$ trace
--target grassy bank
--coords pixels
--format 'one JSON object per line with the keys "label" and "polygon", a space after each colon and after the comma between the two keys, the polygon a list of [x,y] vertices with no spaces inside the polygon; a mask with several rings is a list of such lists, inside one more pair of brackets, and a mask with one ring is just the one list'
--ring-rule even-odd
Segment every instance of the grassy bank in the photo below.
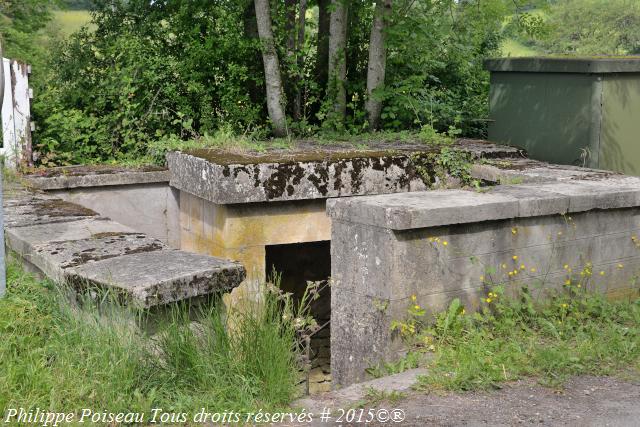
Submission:
{"label": "grassy bank", "polygon": [[[137,326],[145,317],[118,306],[96,309],[95,304],[84,303],[81,308],[73,308],[51,283],[38,281],[14,263],[8,266],[8,293],[0,304],[0,412],[17,407],[46,409],[76,413],[83,409],[148,413],[153,408],[194,413],[204,407],[211,412],[232,409],[238,411],[265,410],[285,407],[293,396],[298,378],[296,356],[292,349],[295,332],[290,322],[284,321],[277,302],[268,298],[263,311],[242,316],[238,321],[239,334],[229,334],[217,304],[204,304],[197,307],[181,306],[170,311],[166,320],[161,321],[152,337]],[[199,323],[190,322],[195,314]]]}
{"label": "grassy bank", "polygon": [[520,57],[541,56],[543,53],[531,47],[525,45],[519,41],[512,38],[505,38],[501,43],[500,48],[502,56],[515,57]]}
{"label": "grassy bank", "polygon": [[421,360],[420,355],[429,354],[433,357],[428,364],[429,374],[421,378],[418,388],[427,391],[442,389],[452,391],[500,388],[500,383],[530,377],[538,379],[540,383],[551,386],[561,386],[570,376],[583,374],[598,375],[630,374],[636,377],[640,371],[640,300],[636,297],[612,301],[599,294],[573,289],[558,295],[543,303],[534,301],[526,291],[515,297],[506,295],[500,288],[494,288],[487,296],[483,310],[478,313],[467,314],[459,301],[454,300],[447,311],[436,316],[434,322],[423,322],[424,311],[417,302],[410,308],[408,320],[396,324],[413,348],[404,363]]}
{"label": "grassy bank", "polygon": [[90,24],[91,16],[89,11],[81,10],[62,10],[53,12],[53,20],[51,21],[49,31],[56,30],[64,36],[68,36],[79,30],[84,26],[88,26],[91,30],[94,26]]}

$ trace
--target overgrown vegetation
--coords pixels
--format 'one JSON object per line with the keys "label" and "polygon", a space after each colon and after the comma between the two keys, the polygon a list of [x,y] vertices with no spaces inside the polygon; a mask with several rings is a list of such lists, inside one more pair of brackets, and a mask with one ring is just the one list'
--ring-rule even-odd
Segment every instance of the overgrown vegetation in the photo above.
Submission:
{"label": "overgrown vegetation", "polygon": [[[564,268],[566,274],[563,289],[551,288],[544,278],[532,280],[527,275],[535,276],[536,268],[515,256],[496,268],[486,268],[481,280],[485,283],[487,293],[478,312],[468,314],[459,299],[454,299],[446,311],[427,318],[427,312],[414,295],[405,319],[393,321],[392,328],[404,338],[412,350],[404,360],[381,367],[383,373],[427,363],[429,367],[429,374],[420,378],[418,389],[463,390],[501,388],[500,383],[530,376],[549,386],[559,386],[571,376],[580,374],[609,375],[625,371],[640,372],[640,301],[637,288],[629,290],[628,297],[616,300],[607,299],[605,294],[607,289],[605,271],[593,271],[593,265],[589,262],[573,267],[567,264]],[[446,242],[434,237],[433,244],[446,246]],[[426,354],[433,358],[424,363]],[[618,264],[617,268],[625,268],[623,264]]]}
{"label": "overgrown vegetation", "polygon": [[140,327],[148,318],[111,303],[98,306],[88,300],[76,307],[70,305],[60,290],[51,283],[38,281],[13,263],[8,265],[8,294],[0,302],[0,408],[36,408],[74,412],[88,407],[111,412],[148,412],[153,408],[162,408],[166,411],[194,413],[204,407],[211,411],[270,409],[285,408],[296,391],[296,385],[300,378],[297,352],[294,348],[299,319],[293,315],[292,307],[274,294],[269,292],[261,309],[234,318],[234,333],[230,333],[217,304],[179,305],[168,312],[164,320],[154,322],[153,336]]}

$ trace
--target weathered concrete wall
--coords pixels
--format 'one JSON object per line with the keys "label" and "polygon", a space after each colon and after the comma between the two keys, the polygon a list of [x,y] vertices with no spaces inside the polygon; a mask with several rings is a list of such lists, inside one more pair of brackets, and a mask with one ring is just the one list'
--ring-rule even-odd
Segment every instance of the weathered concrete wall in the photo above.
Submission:
{"label": "weathered concrete wall", "polygon": [[180,248],[179,201],[179,192],[165,183],[152,183],[97,187],[86,187],[61,190],[52,190],[48,192],[64,200],[84,206],[112,219],[156,238],[174,248]]}
{"label": "weathered concrete wall", "polygon": [[179,201],[179,192],[169,186],[169,172],[165,169],[155,167],[135,168],[127,168],[104,165],[105,166],[73,166],[47,169],[40,174],[24,176],[26,183],[33,188],[46,191],[64,200],[82,205],[123,224],[152,236],[174,248],[180,248]]}
{"label": "weathered concrete wall", "polygon": [[182,191],[180,195],[180,217],[181,249],[198,253],[236,260],[242,263],[247,269],[247,278],[240,287],[234,289],[234,299],[250,296],[266,278],[266,246],[271,245],[331,240],[331,220],[326,216],[325,200],[307,200],[287,202],[258,203],[219,205]]}
{"label": "weathered concrete wall", "polygon": [[[640,179],[618,177],[598,181],[577,181],[530,185],[499,186],[486,193],[452,190],[344,199],[329,202],[329,212],[332,217],[332,314],[331,361],[334,386],[346,385],[364,379],[366,368],[381,361],[394,358],[401,342],[390,331],[391,320],[404,320],[413,294],[417,297],[417,303],[432,312],[444,309],[455,296],[470,309],[478,308],[489,289],[488,281],[506,282],[515,286],[540,284],[546,288],[560,288],[588,263],[592,263],[592,286],[596,290],[615,295],[637,294],[636,280],[640,272],[640,251],[634,238],[640,235]],[[489,278],[486,267],[494,268],[497,272]]]}

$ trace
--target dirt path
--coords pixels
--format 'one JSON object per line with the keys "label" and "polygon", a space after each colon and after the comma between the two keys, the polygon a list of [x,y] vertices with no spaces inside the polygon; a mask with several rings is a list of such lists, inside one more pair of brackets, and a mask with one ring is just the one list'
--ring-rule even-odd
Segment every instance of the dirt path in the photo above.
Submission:
{"label": "dirt path", "polygon": [[532,380],[521,381],[504,385],[503,389],[490,392],[455,393],[444,395],[428,394],[412,391],[399,401],[362,405],[365,415],[370,408],[387,410],[400,409],[404,412],[404,421],[395,423],[391,421],[384,423],[374,421],[369,423],[346,422],[336,423],[334,418],[341,412],[333,409],[331,421],[320,422],[317,411],[312,426],[342,425],[393,426],[514,426],[525,425],[548,426],[589,426],[640,427],[640,379],[625,380],[609,377],[592,377],[582,376],[570,380],[562,390],[556,390],[538,385]]}

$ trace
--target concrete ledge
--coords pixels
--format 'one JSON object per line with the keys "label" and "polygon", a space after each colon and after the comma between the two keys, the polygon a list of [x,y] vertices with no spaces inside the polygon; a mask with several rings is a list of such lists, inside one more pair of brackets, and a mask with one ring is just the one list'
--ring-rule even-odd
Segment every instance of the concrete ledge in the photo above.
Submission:
{"label": "concrete ledge", "polygon": [[237,262],[170,249],[160,241],[96,214],[80,206],[44,195],[19,191],[9,196],[4,205],[5,216],[7,220],[5,228],[8,248],[55,281],[68,283],[78,288],[96,285],[123,295],[134,305],[143,308],[169,303],[193,297],[227,291],[239,285],[245,277],[245,268]]}
{"label": "concrete ledge", "polygon": [[482,163],[478,163],[471,166],[471,174],[477,179],[502,184],[540,183],[573,180],[600,180],[611,177],[621,177],[624,175],[609,171],[566,165],[558,165],[524,158],[522,159],[494,160],[489,160]]}
{"label": "concrete ledge", "polygon": [[[440,151],[441,146],[422,144],[386,144],[364,149],[314,145],[290,151],[272,151],[265,153],[232,153],[213,150],[197,150],[188,153],[174,152],[166,156],[171,175],[171,186],[217,204],[226,204],[330,198],[360,195],[385,194],[427,190],[432,183],[425,181],[415,164],[415,159],[423,160]],[[521,150],[477,140],[461,140],[450,147],[470,153],[474,158],[517,158],[523,155]]]}
{"label": "concrete ledge", "polygon": [[125,168],[105,166],[80,166],[76,167],[65,167],[48,169],[41,175],[33,174],[22,177],[30,187],[41,190],[55,190],[77,188],[110,186],[157,183],[165,183],[169,181],[169,171],[163,168],[150,167],[137,169],[133,168],[129,169]]}
{"label": "concrete ledge", "polygon": [[393,230],[401,230],[524,217],[587,211],[594,209],[613,209],[640,206],[640,178],[617,176],[617,177],[594,181],[581,180],[553,182],[537,185],[524,185],[498,186],[485,192],[468,190],[444,190],[329,200],[327,204],[328,215],[334,219],[370,225]]}
{"label": "concrete ledge", "polygon": [[611,73],[640,73],[640,57],[587,57],[583,58],[545,57],[524,57],[520,58],[501,58],[484,60],[484,69],[494,72],[528,72],[533,73],[537,72],[558,73],[598,73],[602,74]]}

